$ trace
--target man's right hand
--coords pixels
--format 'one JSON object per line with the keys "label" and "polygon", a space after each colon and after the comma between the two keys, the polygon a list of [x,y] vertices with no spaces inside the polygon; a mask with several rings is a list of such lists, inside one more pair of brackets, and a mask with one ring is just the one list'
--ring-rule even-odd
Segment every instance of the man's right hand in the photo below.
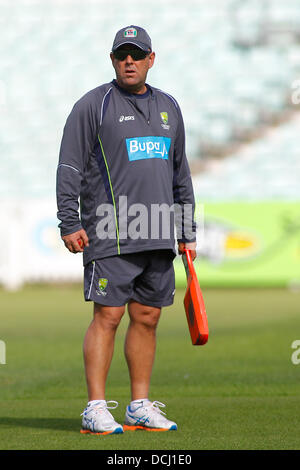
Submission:
{"label": "man's right hand", "polygon": [[74,253],[83,252],[85,246],[89,246],[89,240],[87,235],[84,229],[82,229],[78,231],[68,235],[63,236],[62,239],[63,240],[66,247],[70,252]]}

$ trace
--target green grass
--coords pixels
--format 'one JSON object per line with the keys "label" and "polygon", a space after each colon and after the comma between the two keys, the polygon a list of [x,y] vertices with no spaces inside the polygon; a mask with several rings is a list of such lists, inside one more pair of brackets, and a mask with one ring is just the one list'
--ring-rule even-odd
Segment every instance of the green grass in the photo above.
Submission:
{"label": "green grass", "polygon": [[[192,346],[182,305],[183,291],[177,291],[174,306],[164,309],[158,331],[158,342],[155,366],[153,372],[150,399],[166,402],[168,416],[177,422],[179,431],[166,433],[127,432],[122,435],[101,436],[81,435],[79,431],[81,422],[80,414],[85,406],[87,400],[82,357],[82,341],[92,314],[92,305],[83,301],[81,286],[57,287],[29,286],[16,293],[0,291],[1,314],[0,319],[0,339],[6,342],[6,365],[0,365],[0,450],[56,449],[63,450],[88,449],[126,450],[259,449],[300,449],[300,443],[300,365],[292,365],[291,358],[293,341],[300,338],[300,294],[286,290],[203,290],[207,309],[210,331],[209,342],[204,346]],[[117,400],[120,406],[113,412],[116,419],[122,422],[125,408],[130,398],[128,373],[123,353],[123,343],[128,319],[124,317],[117,334],[115,352],[107,384],[107,399]]]}

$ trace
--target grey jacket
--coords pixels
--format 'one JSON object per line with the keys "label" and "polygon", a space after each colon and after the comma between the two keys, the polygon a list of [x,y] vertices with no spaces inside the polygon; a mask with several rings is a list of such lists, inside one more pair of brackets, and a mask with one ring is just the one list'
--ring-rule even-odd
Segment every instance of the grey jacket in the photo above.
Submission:
{"label": "grey jacket", "polygon": [[[65,124],[60,151],[57,175],[57,199],[59,226],[63,236],[84,228],[89,238],[89,247],[85,248],[83,256],[84,265],[92,260],[120,254],[159,249],[171,249],[175,253],[175,240],[174,225],[176,221],[178,241],[195,241],[194,197],[189,168],[185,153],[185,136],[183,120],[179,106],[173,97],[156,88],[147,85],[147,92],[142,95],[129,94],[113,80],[88,92],[75,104]],[[192,212],[192,227],[187,230],[183,228],[184,212],[166,210],[174,206],[179,208],[187,207],[187,213]]]}

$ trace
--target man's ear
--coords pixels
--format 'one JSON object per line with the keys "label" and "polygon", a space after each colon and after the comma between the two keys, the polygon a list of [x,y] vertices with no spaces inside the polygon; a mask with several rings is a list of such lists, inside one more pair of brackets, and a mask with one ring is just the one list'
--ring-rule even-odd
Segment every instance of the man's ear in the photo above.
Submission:
{"label": "man's ear", "polygon": [[155,52],[151,52],[149,56],[149,69],[153,66],[155,59]]}

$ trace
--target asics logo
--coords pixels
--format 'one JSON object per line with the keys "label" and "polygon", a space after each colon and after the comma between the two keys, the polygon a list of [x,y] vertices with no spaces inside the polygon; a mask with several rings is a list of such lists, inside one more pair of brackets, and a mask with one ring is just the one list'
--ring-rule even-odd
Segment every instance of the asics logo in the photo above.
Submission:
{"label": "asics logo", "polygon": [[94,432],[95,430],[95,420],[92,418],[87,418],[85,415],[84,418],[86,422],[89,426],[92,431]]}
{"label": "asics logo", "polygon": [[128,415],[129,417],[133,419],[135,419],[135,425],[142,424],[147,424],[145,423],[149,422],[150,418],[145,415],[139,418],[136,417],[129,414]]}
{"label": "asics logo", "polygon": [[128,121],[135,120],[135,117],[133,116],[127,116],[121,115],[119,119],[119,121],[120,123],[124,121]]}

